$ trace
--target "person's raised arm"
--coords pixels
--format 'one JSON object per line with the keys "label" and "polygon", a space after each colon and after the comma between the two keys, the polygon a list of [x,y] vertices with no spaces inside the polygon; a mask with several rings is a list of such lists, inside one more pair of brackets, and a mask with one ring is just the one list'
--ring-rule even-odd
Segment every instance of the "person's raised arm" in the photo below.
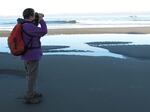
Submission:
{"label": "person's raised arm", "polygon": [[24,31],[30,35],[34,37],[34,36],[37,37],[41,37],[45,35],[46,33],[47,35],[47,26],[44,20],[42,19],[39,20],[40,27],[37,27],[36,25],[29,23],[25,23],[24,26]]}

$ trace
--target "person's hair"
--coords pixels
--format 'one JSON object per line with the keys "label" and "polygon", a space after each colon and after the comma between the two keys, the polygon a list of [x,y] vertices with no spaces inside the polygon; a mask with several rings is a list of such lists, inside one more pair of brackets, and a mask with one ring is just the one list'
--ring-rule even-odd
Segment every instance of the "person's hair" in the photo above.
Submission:
{"label": "person's hair", "polygon": [[23,18],[25,19],[29,19],[30,16],[32,16],[33,18],[34,14],[34,9],[30,8],[26,8],[23,12]]}

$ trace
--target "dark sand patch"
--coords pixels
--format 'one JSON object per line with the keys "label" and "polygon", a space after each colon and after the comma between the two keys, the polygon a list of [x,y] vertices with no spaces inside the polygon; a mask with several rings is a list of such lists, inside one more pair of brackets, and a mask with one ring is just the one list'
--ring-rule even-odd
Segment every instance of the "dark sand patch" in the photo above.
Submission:
{"label": "dark sand patch", "polygon": [[94,51],[86,50],[51,50],[49,51],[47,52],[92,52]]}
{"label": "dark sand patch", "polygon": [[106,46],[113,45],[117,45],[124,44],[124,45],[128,44],[132,44],[132,42],[126,42],[114,41],[116,42],[112,41],[113,42],[109,41],[105,41],[101,42],[91,42],[85,43],[91,46],[97,47],[102,46],[108,45]]}
{"label": "dark sand patch", "polygon": [[149,49],[150,51],[150,46],[148,45],[120,45],[118,46],[100,46],[103,48],[107,49],[111,52],[124,55],[128,57],[130,57],[142,59],[150,59],[150,54]]}
{"label": "dark sand patch", "polygon": [[91,52],[93,51],[85,50],[75,50],[77,49],[69,50],[59,50],[65,48],[69,48],[71,46],[42,46],[42,48],[43,52],[47,53],[48,52],[54,52],[52,53],[57,52]]}
{"label": "dark sand patch", "polygon": [[132,42],[109,42],[111,43],[107,42],[95,42],[91,43],[86,43],[89,45],[94,47],[98,47],[108,49],[110,52],[125,55],[123,56],[129,57],[143,59],[150,59],[150,54],[149,49],[150,51],[150,45],[133,45],[129,44]]}
{"label": "dark sand patch", "polygon": [[42,51],[45,52],[50,52],[51,50],[58,49],[69,48],[69,46],[42,46]]}
{"label": "dark sand patch", "polygon": [[60,49],[63,48],[69,48],[69,46],[61,46],[57,45],[59,46],[42,46],[42,49],[45,50]]}
{"label": "dark sand patch", "polygon": [[138,32],[129,32],[126,34],[144,34],[146,33]]}

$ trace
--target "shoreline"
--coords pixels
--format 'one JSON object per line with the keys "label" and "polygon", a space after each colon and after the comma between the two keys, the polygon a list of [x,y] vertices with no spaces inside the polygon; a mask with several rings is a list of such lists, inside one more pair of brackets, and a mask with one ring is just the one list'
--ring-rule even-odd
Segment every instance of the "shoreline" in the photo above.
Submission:
{"label": "shoreline", "polygon": [[[48,30],[48,34],[46,35],[52,35],[67,34],[106,34],[104,33],[111,34],[115,33],[122,34],[124,33],[129,34],[150,34],[150,27],[148,26],[143,26],[145,27],[141,26],[143,27],[109,27],[95,28],[97,27],[93,28],[57,28],[59,29],[53,28],[49,28]],[[8,30],[0,30],[0,37],[8,37],[10,35],[10,31]]]}

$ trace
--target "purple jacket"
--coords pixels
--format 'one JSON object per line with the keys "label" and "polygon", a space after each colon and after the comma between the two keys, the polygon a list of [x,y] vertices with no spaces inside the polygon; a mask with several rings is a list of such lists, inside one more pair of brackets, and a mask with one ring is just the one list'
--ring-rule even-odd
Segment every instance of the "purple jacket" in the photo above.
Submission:
{"label": "purple jacket", "polygon": [[23,33],[23,38],[26,44],[28,44],[27,48],[28,47],[29,48],[25,54],[21,56],[21,60],[22,59],[26,61],[35,60],[40,60],[41,56],[42,56],[42,52],[40,38],[46,34],[47,34],[47,28],[46,24],[44,20],[40,20],[39,25],[40,23],[40,27],[39,27],[35,25],[31,22],[24,22],[23,27],[24,32]]}

